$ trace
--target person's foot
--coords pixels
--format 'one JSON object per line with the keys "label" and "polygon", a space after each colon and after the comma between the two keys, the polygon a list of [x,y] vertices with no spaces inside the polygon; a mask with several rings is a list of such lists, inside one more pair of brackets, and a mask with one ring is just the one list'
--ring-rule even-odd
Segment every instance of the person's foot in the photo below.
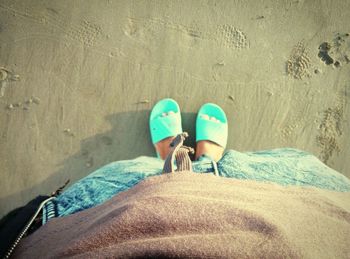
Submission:
{"label": "person's foot", "polygon": [[[176,136],[172,136],[164,139],[154,144],[155,146],[155,148],[161,159],[165,160],[170,151],[170,145],[172,141]],[[168,113],[165,112],[160,116],[164,117],[174,114],[174,112],[173,111],[169,111]]]}
{"label": "person's foot", "polygon": [[216,162],[220,160],[222,157],[224,150],[224,148],[213,142],[206,140],[201,141],[197,142],[196,147],[196,154],[195,158],[196,160],[203,155],[206,155],[215,160]]}
{"label": "person's foot", "polygon": [[149,122],[151,137],[152,142],[157,152],[158,157],[165,160],[170,151],[170,144],[174,137],[183,132],[181,122],[181,115],[180,108],[176,101],[170,98],[166,98],[159,101],[153,107],[150,115]]}
{"label": "person's foot", "polygon": [[223,109],[219,106],[215,104],[211,103],[206,103],[199,109],[196,121],[196,153],[195,158],[197,159],[204,155],[208,156],[218,162],[222,157],[227,143],[228,133],[228,121],[225,113]]}
{"label": "person's foot", "polygon": [[155,144],[155,148],[159,156],[162,160],[165,160],[168,155],[170,151],[170,144],[175,137],[175,136],[173,137],[169,137],[160,141],[159,142]]}
{"label": "person's foot", "polygon": [[[223,154],[224,150],[224,148],[217,144],[211,141],[207,140],[201,140],[196,143],[196,153],[195,158],[196,160],[203,155],[206,155],[210,157],[216,161],[220,160]],[[203,115],[200,115],[203,119],[212,121],[216,123],[221,123],[219,120],[214,117],[210,117],[205,114],[201,114]]]}

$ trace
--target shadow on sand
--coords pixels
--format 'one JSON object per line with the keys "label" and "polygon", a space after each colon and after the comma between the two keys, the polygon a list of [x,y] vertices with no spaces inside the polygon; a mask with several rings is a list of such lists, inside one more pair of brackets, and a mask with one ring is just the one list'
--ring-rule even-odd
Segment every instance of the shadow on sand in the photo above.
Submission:
{"label": "shadow on sand", "polygon": [[[130,159],[140,156],[156,156],[150,137],[148,121],[150,110],[133,112],[124,112],[106,116],[111,125],[111,130],[81,140],[81,144],[80,151],[70,156],[60,164],[61,168],[40,183],[32,187],[0,199],[1,216],[18,206],[22,206],[38,195],[48,195],[61,186],[69,179],[71,184],[91,173],[102,166],[114,161]],[[188,132],[190,136],[186,141],[185,145],[194,147],[195,141],[195,125],[196,113],[182,113],[183,130]],[[47,173],[38,173],[38,175],[44,175]]]}

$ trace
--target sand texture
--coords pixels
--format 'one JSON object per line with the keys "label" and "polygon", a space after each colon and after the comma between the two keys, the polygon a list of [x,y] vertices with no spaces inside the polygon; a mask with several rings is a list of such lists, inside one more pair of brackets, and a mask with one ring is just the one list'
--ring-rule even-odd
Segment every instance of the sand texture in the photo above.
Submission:
{"label": "sand texture", "polygon": [[69,178],[73,182],[109,162],[144,155],[154,155],[148,128],[148,114],[156,101],[165,97],[171,97],[178,101],[183,113],[183,128],[190,133],[189,145],[194,143],[196,112],[204,102],[220,103],[229,118],[229,133],[228,148],[244,151],[289,147],[303,149],[316,155],[329,166],[350,177],[350,26],[350,1],[337,0],[243,1],[164,1],[62,0],[58,1],[40,0],[0,0],[0,175],[0,217],[12,209],[23,204],[38,194],[48,194],[60,186]]}

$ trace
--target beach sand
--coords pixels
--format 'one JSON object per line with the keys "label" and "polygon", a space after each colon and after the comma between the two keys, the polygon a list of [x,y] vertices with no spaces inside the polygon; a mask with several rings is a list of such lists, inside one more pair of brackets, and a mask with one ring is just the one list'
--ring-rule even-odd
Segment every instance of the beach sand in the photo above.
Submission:
{"label": "beach sand", "polygon": [[183,113],[183,127],[191,136],[188,144],[194,144],[196,111],[206,102],[218,103],[226,111],[229,122],[229,138],[227,148],[242,151],[248,151],[287,147],[298,148],[312,153],[329,166],[350,177],[350,38],[350,1],[333,0],[311,1],[296,0],[284,1],[163,1],[63,0],[59,1],[39,0],[26,1],[0,0],[0,176],[0,217],[39,194],[49,194],[69,179],[73,182],[89,174],[99,167],[112,161],[133,158],[142,155],[155,156],[148,129],[148,118],[151,107],[161,98],[170,97],[178,101]]}

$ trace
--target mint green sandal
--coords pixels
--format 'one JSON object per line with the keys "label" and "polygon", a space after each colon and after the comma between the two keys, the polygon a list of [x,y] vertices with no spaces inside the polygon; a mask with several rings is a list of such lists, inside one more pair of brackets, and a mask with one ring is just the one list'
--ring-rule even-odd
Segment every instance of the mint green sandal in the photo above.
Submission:
{"label": "mint green sandal", "polygon": [[[151,134],[152,143],[155,144],[164,139],[168,137],[175,136],[182,133],[181,116],[180,109],[178,104],[174,99],[166,98],[168,99],[163,99],[158,102],[153,108],[151,112],[149,121]],[[172,112],[166,116],[162,116],[163,113],[168,113]]]}
{"label": "mint green sandal", "polygon": [[[225,113],[221,107],[215,104],[211,103],[205,103],[200,109],[197,116],[196,123],[196,142],[203,140],[208,140],[213,142],[219,145],[224,148],[226,147],[228,135],[228,125],[227,118]],[[217,119],[215,120],[210,120],[211,116]]]}

